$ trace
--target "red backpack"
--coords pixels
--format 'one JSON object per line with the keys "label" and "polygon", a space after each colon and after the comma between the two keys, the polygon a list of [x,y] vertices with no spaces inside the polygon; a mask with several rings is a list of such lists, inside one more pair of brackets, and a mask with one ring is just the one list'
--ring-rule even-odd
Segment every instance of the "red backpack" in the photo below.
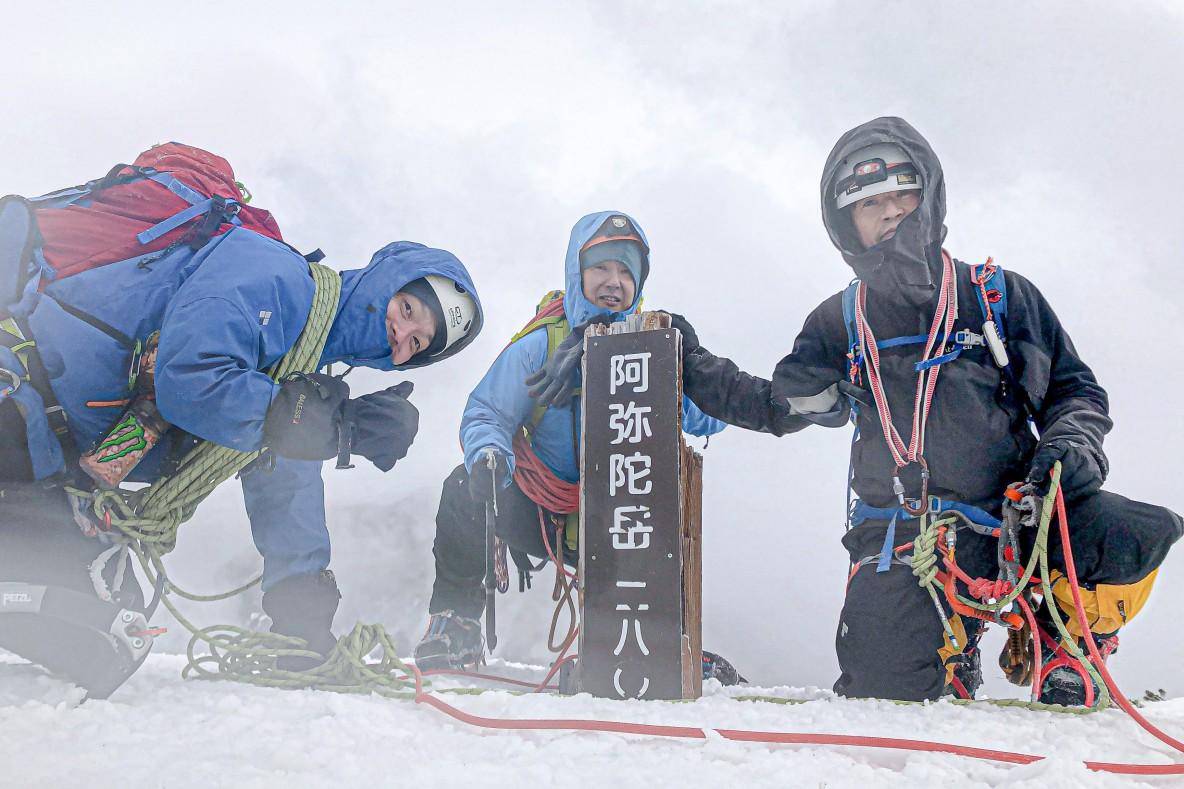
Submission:
{"label": "red backpack", "polygon": [[173,142],[156,146],[140,154],[131,165],[116,165],[102,178],[34,198],[11,195],[0,200],[0,318],[7,316],[26,290],[42,290],[49,282],[108,264],[187,245],[194,250],[234,227],[244,227],[282,242],[281,231],[269,211],[245,205],[250,198],[237,181],[227,160],[196,147]]}

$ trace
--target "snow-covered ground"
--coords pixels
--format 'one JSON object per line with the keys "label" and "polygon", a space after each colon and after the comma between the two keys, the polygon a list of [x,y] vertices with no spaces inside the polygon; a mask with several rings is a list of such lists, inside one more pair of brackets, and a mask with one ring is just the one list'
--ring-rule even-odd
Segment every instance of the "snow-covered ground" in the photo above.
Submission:
{"label": "snow-covered ground", "polygon": [[[828,691],[782,687],[727,689],[710,682],[704,698],[694,703],[618,702],[588,697],[521,696],[494,690],[478,696],[443,696],[452,704],[476,715],[501,718],[584,718],[719,728],[910,737],[1054,757],[1028,766],[1008,766],[946,755],[879,750],[748,744],[713,736],[695,741],[581,732],[511,732],[474,728],[414,702],[322,692],[272,690],[226,682],[181,681],[182,656],[153,654],[141,670],[109,700],[78,704],[79,691],[11,658],[0,657],[0,785],[15,787],[202,787],[455,787],[668,787],[792,786],[797,787],[986,787],[1181,786],[1181,778],[1134,778],[1089,772],[1081,760],[1163,764],[1176,761],[1168,751],[1118,710],[1084,716],[940,703],[925,706],[835,699]],[[1149,705],[1145,712],[1171,733],[1184,732],[1184,698]],[[737,692],[810,700],[791,705],[733,700]]]}

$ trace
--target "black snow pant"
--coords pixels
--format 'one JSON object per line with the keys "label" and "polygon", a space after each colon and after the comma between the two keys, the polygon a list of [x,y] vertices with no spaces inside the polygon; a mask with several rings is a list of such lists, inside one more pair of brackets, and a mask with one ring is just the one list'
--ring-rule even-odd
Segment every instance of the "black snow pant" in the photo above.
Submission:
{"label": "black snow pant", "polygon": [[[468,487],[468,474],[463,464],[456,468],[444,482],[436,523],[436,533],[433,550],[436,574],[429,609],[430,614],[451,610],[462,616],[477,618],[481,616],[485,603],[483,584],[486,566],[485,549],[485,506],[471,498]],[[512,483],[498,492],[495,534],[514,551],[519,551],[538,559],[547,558],[547,547],[543,542],[538,506],[519,489],[516,483]],[[555,550],[557,535],[550,518],[545,518],[551,547]]]}
{"label": "black snow pant", "polygon": [[[909,567],[894,563],[887,572],[877,573],[875,562],[860,567],[849,583],[837,630],[836,648],[841,674],[833,689],[842,696],[911,700],[935,700],[944,689],[946,671],[937,652],[944,644],[943,627],[928,593],[919,586]],[[1067,503],[1071,545],[1079,582],[1088,587],[1095,584],[1132,584],[1144,578],[1162,563],[1170,547],[1184,533],[1184,520],[1168,509],[1131,500],[1103,490]],[[957,562],[972,577],[997,577],[996,540],[963,530],[958,533]],[[888,526],[884,521],[870,521],[847,532],[842,541],[853,563],[880,552]],[[1062,545],[1057,528],[1049,534],[1049,557],[1052,568],[1064,570]],[[894,541],[897,546],[913,540],[917,534],[916,521],[898,523]],[[1034,542],[1032,529],[1022,536]]]}
{"label": "black snow pant", "polygon": [[[143,595],[130,565],[112,603],[102,603],[95,593],[89,566],[109,545],[83,535],[75,523],[67,497],[61,489],[41,489],[32,484],[16,484],[0,481],[0,588],[18,590],[11,582],[42,585],[78,593],[78,597],[57,595],[58,605],[76,606],[83,620],[91,611],[109,621],[117,609],[144,610]],[[138,665],[129,661],[131,656],[116,649],[112,639],[96,629],[55,617],[0,610],[0,649],[11,651],[60,675],[87,689],[91,698],[104,698],[117,688]],[[109,562],[103,577],[109,588],[114,584],[117,562]],[[48,607],[52,592],[46,592],[45,602]]]}

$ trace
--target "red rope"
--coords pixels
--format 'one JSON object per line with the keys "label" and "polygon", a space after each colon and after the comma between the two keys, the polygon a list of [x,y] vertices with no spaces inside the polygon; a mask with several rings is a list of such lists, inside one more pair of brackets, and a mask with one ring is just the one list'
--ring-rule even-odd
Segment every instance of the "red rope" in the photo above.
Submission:
{"label": "red rope", "polygon": [[1017,600],[1023,612],[1029,627],[1033,643],[1033,655],[1032,686],[1031,700],[1036,703],[1039,699],[1041,680],[1043,675],[1042,654],[1040,643],[1040,630],[1033,611],[1025,598],[1021,595]]}
{"label": "red rope", "polygon": [[980,600],[999,599],[1011,593],[1014,588],[1013,584],[1005,579],[992,580],[985,578],[977,578],[971,580],[968,588],[971,595]]}
{"label": "red rope", "polygon": [[[598,731],[684,739],[706,739],[708,730],[728,740],[756,743],[838,746],[942,753],[1010,764],[1031,764],[1047,757],[1016,752],[988,749],[922,740],[851,735],[718,729],[582,719],[508,719],[479,716],[465,712],[423,690],[423,674],[412,665],[416,680],[415,701],[432,707],[460,721],[477,727],[510,730]],[[1112,678],[1095,643],[1084,613],[1069,538],[1068,521],[1062,496],[1058,488],[1056,504],[1067,576],[1073,593],[1077,618],[1092,658],[1117,704],[1147,732],[1183,754],[1184,744],[1163,732],[1149,722],[1131,705]],[[1184,764],[1135,764],[1086,761],[1085,766],[1090,770],[1110,773],[1140,775],[1184,775]],[[1035,636],[1038,631],[1032,611],[1021,597],[1020,604]],[[570,657],[556,662],[543,684],[548,681]],[[1034,656],[1036,678],[1041,672],[1038,644]]]}
{"label": "red rope", "polygon": [[[1079,588],[1070,542],[1068,520],[1063,497],[1059,486],[1056,493],[1056,510],[1062,543],[1066,574],[1073,597],[1077,620],[1080,627],[1092,661],[1104,680],[1113,698],[1122,709],[1150,734],[1179,752],[1184,753],[1184,743],[1166,734],[1144,718],[1120,690],[1105,665],[1104,659],[1098,649],[1089,626]],[[1181,772],[1172,774],[1184,774],[1184,766],[1178,766]]]}
{"label": "red rope", "polygon": [[986,321],[993,321],[993,313],[987,291],[985,286],[987,281],[996,273],[997,267],[993,262],[993,257],[988,257],[987,261],[983,264],[980,274],[976,276],[973,268],[971,268],[970,275],[971,279],[979,288],[981,295]]}
{"label": "red rope", "polygon": [[512,445],[515,459],[514,479],[520,490],[532,501],[544,509],[559,514],[565,514],[577,511],[579,507],[579,484],[567,482],[560,479],[538,458],[524,432],[520,431],[515,435]]}
{"label": "red rope", "polygon": [[[1047,757],[1023,753],[912,739],[851,735],[719,729],[583,719],[512,719],[478,716],[464,711],[425,691],[422,685],[422,673],[411,665],[416,677],[415,701],[432,707],[459,721],[482,728],[513,730],[591,731],[686,739],[706,739],[708,730],[728,740],[772,744],[816,745],[873,748],[939,753],[1013,764],[1031,764]],[[1123,774],[1152,775],[1184,775],[1184,764],[1134,764],[1085,761],[1085,766],[1093,771]]]}
{"label": "red rope", "polygon": [[[920,461],[923,455],[925,429],[941,366],[935,365],[919,371],[915,397],[911,435],[907,447],[893,423],[891,410],[881,381],[879,352],[875,335],[866,317],[866,283],[860,281],[856,301],[856,325],[863,353],[868,362],[867,377],[877,409],[885,439],[898,469]],[[943,272],[938,301],[922,358],[922,363],[930,361],[943,353],[953,332],[958,313],[957,292],[952,259],[943,249]]]}
{"label": "red rope", "polygon": [[[542,541],[544,545],[549,559],[559,572],[560,570],[567,578],[575,580],[576,574],[567,570],[563,562],[558,559],[555,552],[552,547],[546,527],[546,519],[543,508],[540,506],[538,513]],[[556,534],[560,539],[564,539],[564,535]]]}

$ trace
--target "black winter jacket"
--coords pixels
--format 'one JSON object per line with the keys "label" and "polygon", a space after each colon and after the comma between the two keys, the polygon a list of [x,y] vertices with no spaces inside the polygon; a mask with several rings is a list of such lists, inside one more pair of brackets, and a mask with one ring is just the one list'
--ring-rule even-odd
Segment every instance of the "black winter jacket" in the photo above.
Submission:
{"label": "black winter jacket", "polygon": [[[1106,392],[1080,357],[1051,307],[1033,284],[1011,270],[1004,270],[1009,302],[1004,324],[1015,387],[983,347],[968,349],[957,359],[942,366],[926,433],[925,455],[931,472],[930,493],[997,511],[1005,485],[1024,478],[1038,440],[1029,426],[1028,413],[1041,441],[1066,447],[1064,487],[1070,498],[1099,489],[1109,469],[1101,444],[1111,425]],[[881,118],[856,128],[842,138],[831,153],[822,180],[823,217],[833,242],[868,288],[867,319],[881,341],[904,335],[927,334],[936,308],[944,227],[944,185],[940,165],[926,141],[902,119]],[[782,435],[815,424],[838,426],[849,420],[850,408],[844,397],[826,414],[799,414],[790,406],[791,399],[815,396],[847,377],[848,342],[840,292],[826,300],[808,316],[791,352],[778,363],[770,381],[744,373],[732,362],[700,348],[688,353],[683,366],[686,394],[705,412],[737,426]],[[894,237],[865,251],[857,241],[847,211],[834,208],[833,185],[839,164],[851,153],[880,141],[903,146],[922,174],[924,190],[920,207],[901,223]],[[891,482],[895,468],[865,377],[857,421],[859,436],[852,449],[853,489],[862,500],[878,508],[896,505]],[[911,345],[881,350],[881,374],[897,432],[909,442],[920,347]],[[981,330],[983,318],[968,264],[955,262],[959,302],[957,329]],[[920,492],[920,471],[914,464],[900,475],[911,498]]]}

